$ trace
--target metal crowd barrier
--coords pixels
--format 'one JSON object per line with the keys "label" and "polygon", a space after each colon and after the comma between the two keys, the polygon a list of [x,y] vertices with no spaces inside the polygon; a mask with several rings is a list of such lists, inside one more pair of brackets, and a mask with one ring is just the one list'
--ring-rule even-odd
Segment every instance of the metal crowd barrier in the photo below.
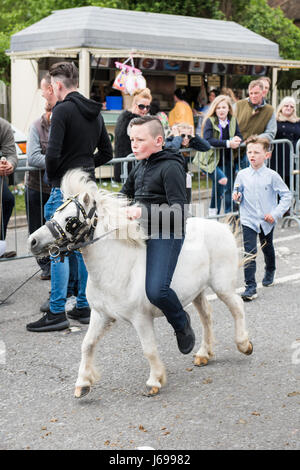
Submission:
{"label": "metal crowd barrier", "polygon": [[[217,176],[212,178],[193,162],[196,151],[192,149],[181,150],[188,162],[188,172],[193,186],[187,190],[190,197],[190,212],[195,216],[218,219],[238,215],[238,208],[233,202],[231,196],[233,190],[236,173],[243,165],[245,156],[245,146],[241,146],[235,153],[235,159],[231,158],[229,162],[225,160],[224,148],[214,149],[214,160],[216,164],[217,151],[221,151],[218,166],[224,173],[231,176],[231,181],[219,200],[216,192],[214,201],[212,198],[212,187],[217,185]],[[268,162],[274,170],[284,169],[281,175],[284,179],[288,178],[289,187],[293,195],[293,204],[288,215],[283,220],[283,226],[287,223],[289,227],[293,221],[297,223],[300,229],[300,164],[299,160],[300,150],[300,139],[297,143],[295,153],[292,144],[289,140],[283,139],[273,141],[272,163]],[[12,248],[17,252],[17,256],[13,258],[0,258],[0,262],[4,261],[27,258],[32,256],[24,247],[24,240],[29,236],[26,214],[18,215],[15,208],[10,221],[7,237],[10,251]],[[110,177],[101,178],[101,171],[98,175],[100,188],[118,191],[126,180],[129,172],[129,164],[136,165],[136,158],[131,154],[124,158],[114,158],[104,166],[110,167]],[[39,171],[40,177],[40,190],[42,188],[41,171],[33,167],[18,167],[15,171],[14,178],[19,181],[22,174],[27,171]],[[114,182],[113,168],[116,163],[121,163],[120,183]],[[218,213],[211,214],[209,210],[211,205],[217,206],[218,202],[220,207]],[[40,191],[40,208],[41,225],[43,225],[43,205]],[[289,175],[286,175],[286,161],[290,156]],[[22,228],[18,227],[22,221]],[[225,203],[227,193],[227,206]],[[21,236],[22,242],[18,241]]]}

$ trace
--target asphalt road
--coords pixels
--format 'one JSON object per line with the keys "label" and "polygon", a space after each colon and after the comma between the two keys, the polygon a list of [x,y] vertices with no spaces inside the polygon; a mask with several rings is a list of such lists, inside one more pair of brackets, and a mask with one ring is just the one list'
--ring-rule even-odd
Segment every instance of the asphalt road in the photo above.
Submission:
{"label": "asphalt road", "polygon": [[[50,283],[35,276],[0,308],[0,449],[79,449],[134,450],[141,446],[149,446],[157,450],[247,449],[299,449],[300,432],[300,229],[295,226],[282,230],[279,226],[276,230],[277,273],[276,284],[269,288],[258,287],[258,299],[245,305],[248,330],[254,346],[253,355],[248,357],[238,352],[233,341],[233,321],[226,307],[209,292],[214,314],[215,356],[208,366],[200,368],[193,366],[193,355],[182,356],[177,349],[175,337],[163,317],[156,320],[156,332],[160,355],[166,366],[168,383],[156,397],[148,398],[143,394],[148,376],[148,365],[143,356],[136,333],[128,323],[116,322],[98,346],[97,365],[102,375],[101,380],[84,399],[76,400],[73,395],[80,357],[80,347],[87,327],[72,321],[72,331],[47,333],[28,333],[25,324],[40,317],[39,306],[46,299]],[[0,300],[4,298],[38,269],[34,258],[0,263]],[[189,308],[197,338],[195,351],[200,347],[201,325],[193,308]],[[257,281],[261,281],[263,272],[263,259],[259,253]],[[22,229],[18,230],[19,246],[24,247],[26,231]],[[243,273],[241,268],[238,288],[243,286]],[[9,234],[11,244],[13,235]]]}

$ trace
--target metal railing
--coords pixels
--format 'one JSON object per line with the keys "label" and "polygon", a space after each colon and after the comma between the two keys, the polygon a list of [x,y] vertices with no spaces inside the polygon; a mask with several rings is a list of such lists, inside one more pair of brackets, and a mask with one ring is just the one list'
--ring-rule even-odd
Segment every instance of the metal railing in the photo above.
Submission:
{"label": "metal railing", "polygon": [[[195,164],[196,151],[192,149],[180,149],[187,159],[187,168],[192,180],[192,187],[190,191],[190,208],[192,215],[201,217],[218,219],[233,215],[238,215],[238,208],[233,202],[231,197],[236,173],[245,163],[245,146],[241,146],[237,151],[230,150],[230,158],[228,162],[228,153],[225,148],[214,148],[213,165],[219,168],[230,181],[230,185],[219,187],[217,173],[213,177],[203,169],[203,165]],[[289,227],[292,222],[296,222],[300,229],[300,139],[297,143],[295,151],[292,144],[288,139],[273,141],[272,162],[267,162],[271,167],[279,172],[284,180],[286,180],[293,195],[293,203],[289,214],[283,220],[283,226],[287,223]],[[104,166],[111,167],[110,177],[104,179],[99,176],[99,186],[105,189],[118,191],[128,177],[129,165],[136,165],[136,158],[131,154],[124,158],[114,158]],[[10,259],[19,259],[32,257],[23,247],[23,254],[20,250],[17,235],[20,218],[15,208],[9,226],[9,243],[14,245],[14,249],[17,253],[16,257]],[[41,170],[33,167],[18,167],[15,171],[16,175],[29,171],[38,171],[40,184],[40,213],[41,225],[43,225],[43,208],[41,191],[42,187]],[[120,183],[115,183],[113,170],[116,163],[121,163]],[[27,238],[29,234],[26,217],[23,213],[23,237]],[[213,215],[210,210],[211,206],[218,208]],[[1,258],[0,261],[7,261],[9,258]],[[24,194],[24,199],[29,196]],[[219,191],[214,191],[217,187]],[[27,213],[27,217],[31,215]]]}

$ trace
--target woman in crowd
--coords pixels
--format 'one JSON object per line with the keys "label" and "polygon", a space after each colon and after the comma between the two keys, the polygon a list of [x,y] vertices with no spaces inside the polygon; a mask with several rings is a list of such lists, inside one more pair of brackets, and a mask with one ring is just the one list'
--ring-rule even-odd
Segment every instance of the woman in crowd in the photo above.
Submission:
{"label": "woman in crowd", "polygon": [[[296,103],[294,97],[288,96],[282,100],[277,109],[276,115],[277,123],[277,131],[275,139],[287,139],[293,144],[293,148],[295,152],[297,142],[300,138],[300,119],[296,114]],[[273,151],[270,166],[274,170],[278,172],[289,188],[290,188],[290,168],[292,155],[290,145],[281,143],[276,145]]]}
{"label": "woman in crowd", "polygon": [[197,133],[200,137],[201,136],[202,130],[202,126],[206,115],[212,103],[219,94],[217,90],[215,89],[213,89],[209,91],[208,96],[208,103],[201,108],[199,114],[199,116],[196,129],[196,135]]}
{"label": "woman in crowd", "polygon": [[212,191],[209,215],[212,217],[220,213],[222,197],[225,190],[225,213],[232,212],[232,201],[231,197],[232,189],[233,175],[235,164],[233,151],[239,147],[243,138],[240,132],[236,118],[234,117],[231,102],[228,96],[223,95],[219,95],[212,103],[206,116],[202,127],[204,139],[208,141],[210,145],[218,149],[210,149],[207,153],[200,152],[196,154],[193,163],[200,166],[200,169],[204,171],[209,176],[212,181]]}
{"label": "woman in crowd", "polygon": [[[115,129],[115,158],[123,158],[132,153],[131,144],[127,131],[131,119],[138,117],[142,117],[149,113],[152,99],[150,89],[146,88],[142,90],[136,90],[133,96],[133,102],[130,110],[124,110],[120,115],[117,121]],[[115,181],[120,182],[121,180],[121,164],[115,164],[114,176]],[[132,167],[132,163],[128,163],[128,174]]]}
{"label": "woman in crowd", "polygon": [[194,121],[192,109],[187,101],[186,93],[184,89],[179,88],[174,91],[174,99],[175,105],[169,114],[169,124],[171,128],[174,124],[187,123],[194,128]]}

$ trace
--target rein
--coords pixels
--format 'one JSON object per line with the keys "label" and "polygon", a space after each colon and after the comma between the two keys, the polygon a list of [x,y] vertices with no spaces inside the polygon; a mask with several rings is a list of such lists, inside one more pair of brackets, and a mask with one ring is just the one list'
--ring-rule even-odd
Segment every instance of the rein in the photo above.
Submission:
{"label": "rein", "polygon": [[[54,218],[51,219],[45,224],[58,243],[50,245],[48,254],[54,258],[61,256],[63,261],[64,256],[68,256],[72,252],[92,244],[105,237],[118,229],[113,229],[103,234],[95,239],[93,237],[98,221],[98,217],[96,211],[96,202],[94,201],[93,205],[88,214],[86,212],[83,206],[78,200],[78,193],[76,196],[68,198],[56,211],[60,211],[66,207],[70,202],[74,202],[77,208],[77,216],[69,218],[66,225],[65,231]],[[79,221],[80,213],[83,215],[84,221]],[[73,237],[69,240],[65,232],[67,232]]]}

